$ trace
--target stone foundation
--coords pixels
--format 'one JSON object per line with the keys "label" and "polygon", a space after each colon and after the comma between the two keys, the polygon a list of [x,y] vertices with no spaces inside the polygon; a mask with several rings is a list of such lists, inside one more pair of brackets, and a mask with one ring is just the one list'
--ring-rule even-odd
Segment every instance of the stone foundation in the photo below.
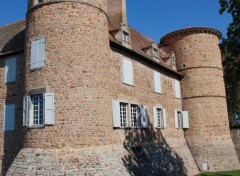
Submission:
{"label": "stone foundation", "polygon": [[[132,146],[127,144],[121,145],[110,145],[94,147],[88,147],[80,149],[67,148],[61,149],[48,149],[46,150],[34,148],[26,148],[21,150],[12,164],[6,175],[9,176],[13,175],[24,176],[40,175],[44,176],[51,175],[56,175],[60,176],[67,175],[78,176],[95,175],[100,176],[107,175],[122,176],[135,175],[142,176],[140,175],[149,176],[159,175],[177,176],[192,175],[198,172],[187,146],[182,140],[177,141],[175,138],[176,150],[171,149],[166,143],[162,142],[151,143]],[[177,151],[181,152],[181,157],[175,152]],[[173,141],[169,140],[171,144]]]}

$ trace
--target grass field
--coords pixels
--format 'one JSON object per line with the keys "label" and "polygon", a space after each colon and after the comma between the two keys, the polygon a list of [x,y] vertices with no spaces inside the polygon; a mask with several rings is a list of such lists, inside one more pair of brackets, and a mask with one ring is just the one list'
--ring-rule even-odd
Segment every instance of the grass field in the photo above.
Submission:
{"label": "grass field", "polygon": [[208,172],[199,174],[196,176],[240,176],[240,170],[236,170],[232,171],[228,171],[216,172]]}

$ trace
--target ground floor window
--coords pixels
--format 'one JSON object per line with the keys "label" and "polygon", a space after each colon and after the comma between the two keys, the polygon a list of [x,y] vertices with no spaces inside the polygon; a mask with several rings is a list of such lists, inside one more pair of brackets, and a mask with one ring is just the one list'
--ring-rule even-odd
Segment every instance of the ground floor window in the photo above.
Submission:
{"label": "ground floor window", "polygon": [[148,119],[146,111],[146,106],[143,105],[133,104],[134,103],[115,101],[114,99],[113,104],[113,119],[114,127],[127,128],[147,128],[148,126]]}
{"label": "ground floor window", "polygon": [[23,125],[26,126],[32,127],[32,126],[36,127],[46,125],[53,125],[54,123],[54,94],[52,93],[43,93],[45,94],[30,95],[24,96],[24,101],[23,120]]}

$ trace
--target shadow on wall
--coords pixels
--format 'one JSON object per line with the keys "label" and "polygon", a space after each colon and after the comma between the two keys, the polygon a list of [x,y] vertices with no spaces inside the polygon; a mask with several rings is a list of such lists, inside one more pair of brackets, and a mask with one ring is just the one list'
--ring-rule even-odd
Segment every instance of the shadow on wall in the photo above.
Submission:
{"label": "shadow on wall", "polygon": [[[22,125],[23,104],[24,86],[25,82],[24,69],[25,71],[24,62],[25,62],[23,53],[20,54],[15,55],[13,56],[17,56],[16,63],[17,63],[16,80],[16,81],[8,83],[4,83],[4,79],[2,85],[3,84],[5,84],[6,88],[6,94],[3,94],[2,101],[3,99],[2,105],[16,104],[15,105],[15,113],[14,126],[14,130],[8,131],[4,131],[3,134],[4,135],[2,141],[3,139],[2,154],[2,175],[5,175],[14,160],[19,152],[23,147],[23,143],[25,131]],[[5,45],[2,50],[3,52],[7,51],[18,50],[20,46],[15,46],[17,40],[23,41],[22,39],[24,36],[24,29],[17,34],[7,43]],[[3,58],[1,62],[3,71],[2,73],[4,74],[5,61]],[[8,58],[10,57],[5,57]]]}
{"label": "shadow on wall", "polygon": [[158,176],[162,175],[173,176],[186,176],[187,172],[183,161],[176,152],[172,150],[163,137],[159,128],[156,132],[151,124],[150,124],[148,129],[129,129],[125,130],[125,135],[124,148],[128,151],[128,155],[123,157],[122,159],[126,168],[131,176]]}

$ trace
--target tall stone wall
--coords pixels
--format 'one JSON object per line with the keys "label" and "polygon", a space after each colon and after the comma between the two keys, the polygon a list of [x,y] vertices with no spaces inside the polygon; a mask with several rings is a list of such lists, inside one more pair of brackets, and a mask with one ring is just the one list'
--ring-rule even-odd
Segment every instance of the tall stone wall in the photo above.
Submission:
{"label": "tall stone wall", "polygon": [[189,28],[184,30],[174,32],[169,34],[162,39],[162,41],[173,46],[176,55],[177,69],[184,74],[184,78],[181,82],[183,101],[183,109],[189,111],[190,123],[190,128],[185,132],[186,138],[189,144],[194,157],[200,169],[203,163],[208,163],[209,170],[230,170],[239,168],[239,162],[236,156],[236,152],[234,148],[230,134],[228,119],[226,100],[220,51],[218,45],[218,37],[220,34],[216,31],[212,29],[202,28]]}
{"label": "tall stone wall", "polygon": [[[5,57],[0,59],[0,97],[0,108],[2,111],[2,113],[0,113],[0,128],[1,126],[0,135],[0,140],[1,138],[0,144],[1,168],[0,172],[2,172],[1,175],[5,173],[8,169],[22,147],[23,146],[23,142],[24,130],[22,127],[22,113],[23,91],[24,87],[23,83],[24,81],[23,76],[24,64],[24,55],[22,54],[17,54],[19,55],[7,56]],[[15,126],[13,131],[3,131],[4,116],[3,109],[3,107],[7,104],[15,104],[16,109],[15,110],[15,121],[14,126]],[[5,76],[5,60],[12,57],[16,57],[17,67],[17,72],[16,81],[9,83],[5,83],[4,74]]]}
{"label": "tall stone wall", "polygon": [[[55,1],[48,1],[30,9],[27,18],[26,47],[26,51],[25,88],[26,96],[32,90],[42,88],[46,89],[46,92],[50,92],[55,94],[55,122],[53,126],[46,126],[43,128],[27,129],[25,147],[52,148],[58,149],[68,146],[75,148],[83,146],[87,146],[105,144],[109,144],[111,140],[108,137],[111,122],[108,117],[112,116],[111,110],[110,81],[109,62],[110,64],[109,49],[108,28],[107,17],[104,11],[106,8],[106,3],[102,1],[67,1],[55,3]],[[37,70],[30,70],[29,66],[30,58],[30,49],[31,41],[40,37],[45,37],[46,53],[44,67]]]}

